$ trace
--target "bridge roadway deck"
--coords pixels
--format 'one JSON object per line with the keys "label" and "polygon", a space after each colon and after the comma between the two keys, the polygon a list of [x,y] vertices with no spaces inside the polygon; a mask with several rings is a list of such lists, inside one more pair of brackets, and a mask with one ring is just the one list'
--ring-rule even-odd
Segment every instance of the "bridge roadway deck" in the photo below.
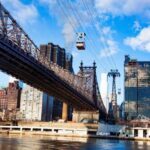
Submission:
{"label": "bridge roadway deck", "polygon": [[0,69],[5,72],[19,79],[20,79],[26,83],[49,94],[50,95],[54,96],[59,99],[68,103],[70,103],[73,107],[78,109],[79,110],[97,110],[98,108],[87,98],[83,95],[81,94],[64,81],[52,71],[48,69],[35,59],[32,57],[28,55],[7,39],[4,40],[0,35]]}

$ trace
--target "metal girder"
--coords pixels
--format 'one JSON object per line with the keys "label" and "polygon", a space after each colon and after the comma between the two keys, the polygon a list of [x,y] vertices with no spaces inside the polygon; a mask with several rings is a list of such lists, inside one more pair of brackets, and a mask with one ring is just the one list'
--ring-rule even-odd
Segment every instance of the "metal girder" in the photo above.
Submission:
{"label": "metal girder", "polygon": [[[0,4],[0,45],[1,45],[0,49],[1,55],[7,59],[7,55],[13,56],[15,60],[8,57],[6,63],[10,63],[10,59],[14,63],[18,63],[18,67],[16,70],[12,70],[8,65],[5,70],[1,65],[1,69],[22,79],[26,82],[51,94],[58,96],[64,100],[71,98],[75,101],[71,102],[78,107],[81,105],[86,107],[86,109],[102,109],[104,112],[102,101],[100,101],[100,92],[96,92],[96,95],[99,102],[95,104],[95,99],[93,99],[93,87],[99,88],[98,87],[98,84],[93,82],[94,76],[93,77],[94,73],[92,72],[86,76],[81,74],[74,75],[67,70],[62,68],[56,64],[52,62],[47,58],[40,55],[40,51],[38,47],[34,43],[26,33],[19,25],[16,21],[4,7]],[[43,74],[43,78],[40,76],[35,77],[36,79],[33,83],[26,79],[27,76],[33,79],[35,74],[36,73]],[[17,72],[17,69],[26,74],[25,78]],[[45,83],[45,88],[44,86],[39,79],[43,79]],[[60,92],[65,93],[65,96],[61,96]],[[37,80],[40,82],[40,85],[36,84]],[[20,68],[24,66],[24,71]],[[49,83],[48,78],[51,82],[48,88]],[[26,71],[30,71],[30,75]],[[91,68],[86,67],[87,70]],[[31,69],[33,69],[33,75],[31,70]],[[55,86],[59,86],[56,89]],[[74,104],[78,102],[79,104]],[[97,89],[94,90],[97,91]]]}

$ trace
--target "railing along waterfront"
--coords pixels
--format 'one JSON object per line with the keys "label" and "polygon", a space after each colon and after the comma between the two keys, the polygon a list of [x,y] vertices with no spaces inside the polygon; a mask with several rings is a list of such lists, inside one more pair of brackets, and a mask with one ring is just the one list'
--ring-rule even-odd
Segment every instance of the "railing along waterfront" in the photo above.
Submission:
{"label": "railing along waterfront", "polygon": [[38,134],[44,134],[44,133],[52,135],[62,135],[60,134],[69,135],[86,135],[90,132],[95,132],[96,134],[96,130],[95,129],[81,128],[72,128],[56,127],[43,127],[31,126],[33,127],[29,126],[0,126],[0,133],[7,132],[12,133],[16,133],[31,132],[31,134],[37,133],[38,131]]}

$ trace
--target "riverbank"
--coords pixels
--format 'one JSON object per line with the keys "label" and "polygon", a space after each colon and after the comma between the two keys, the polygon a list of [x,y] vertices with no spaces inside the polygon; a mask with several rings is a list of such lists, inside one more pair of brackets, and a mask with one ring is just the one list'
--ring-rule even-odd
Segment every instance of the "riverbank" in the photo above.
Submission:
{"label": "riverbank", "polygon": [[150,138],[144,138],[134,137],[116,136],[111,136],[107,135],[107,136],[100,135],[96,135],[97,130],[96,129],[82,128],[69,128],[47,127],[38,127],[20,126],[0,126],[0,134],[3,135],[15,135],[13,134],[20,135],[40,135],[47,136],[64,137],[68,137],[85,138],[92,138],[103,139],[124,140],[141,141],[150,141]]}

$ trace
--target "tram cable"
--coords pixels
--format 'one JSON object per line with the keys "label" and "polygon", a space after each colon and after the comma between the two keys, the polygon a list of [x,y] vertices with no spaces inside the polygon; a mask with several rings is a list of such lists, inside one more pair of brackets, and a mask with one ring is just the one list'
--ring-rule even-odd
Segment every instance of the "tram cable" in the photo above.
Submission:
{"label": "tram cable", "polygon": [[[93,43],[95,42],[92,43],[88,36],[86,35],[89,43],[91,43],[90,47],[92,47],[92,49],[91,49],[93,53],[94,53],[98,60],[100,58],[97,56],[97,52],[96,54],[94,50],[93,52],[94,47],[94,45],[96,49],[96,45],[94,44]],[[73,7],[71,2],[69,0],[70,4],[71,7],[69,8],[71,8],[74,15],[77,21],[78,20],[83,20],[77,16],[79,16],[79,14],[77,14],[77,11],[74,11]],[[83,32],[84,31],[85,33],[85,29],[84,29],[82,24],[84,23],[78,22]],[[86,31],[87,34],[89,35],[91,34],[88,34],[90,32]],[[105,68],[104,70],[107,72]],[[91,54],[93,55],[92,52]],[[91,37],[93,36],[89,36]],[[92,39],[93,38],[91,38],[91,39]],[[91,52],[91,51],[90,50],[90,52]]]}
{"label": "tram cable", "polygon": [[[76,33],[78,32],[74,25],[73,26],[71,19],[70,21],[71,17],[70,18],[64,8],[65,5],[58,0],[58,3],[63,12],[64,16],[65,15],[73,29]],[[83,31],[83,28],[80,22],[78,22],[80,27],[82,28]],[[106,67],[105,69],[103,66],[101,66],[104,71],[106,71]],[[87,40],[90,42],[89,38],[87,36]],[[77,19],[75,16],[76,20],[77,20]],[[94,55],[97,56],[97,55],[98,54]],[[93,53],[92,56],[93,58]],[[62,8],[62,6],[63,6],[63,7]],[[91,45],[90,44],[90,46],[91,46]]]}
{"label": "tram cable", "polygon": [[[92,20],[92,24],[93,28],[97,29],[95,31],[95,32],[99,37],[98,32],[101,36],[102,34],[105,41],[106,38],[105,35],[103,31],[104,30],[99,30],[95,27],[94,26],[95,23],[93,22],[95,22],[94,19],[94,18],[93,13],[94,13],[96,14],[94,15],[97,16],[99,15],[95,13],[96,11],[97,13],[96,9],[95,12],[94,10],[92,14],[92,12],[90,8],[89,7],[85,2],[86,1],[82,0],[82,2],[84,6]],[[104,49],[107,48],[109,53],[110,52],[112,51],[110,50],[108,45],[107,42],[103,42],[102,45],[103,43]],[[112,64],[113,64],[115,68],[117,68],[116,64],[112,56],[110,56],[110,58],[112,62]],[[105,52],[107,53],[107,51]],[[107,55],[109,54],[105,54]]]}

